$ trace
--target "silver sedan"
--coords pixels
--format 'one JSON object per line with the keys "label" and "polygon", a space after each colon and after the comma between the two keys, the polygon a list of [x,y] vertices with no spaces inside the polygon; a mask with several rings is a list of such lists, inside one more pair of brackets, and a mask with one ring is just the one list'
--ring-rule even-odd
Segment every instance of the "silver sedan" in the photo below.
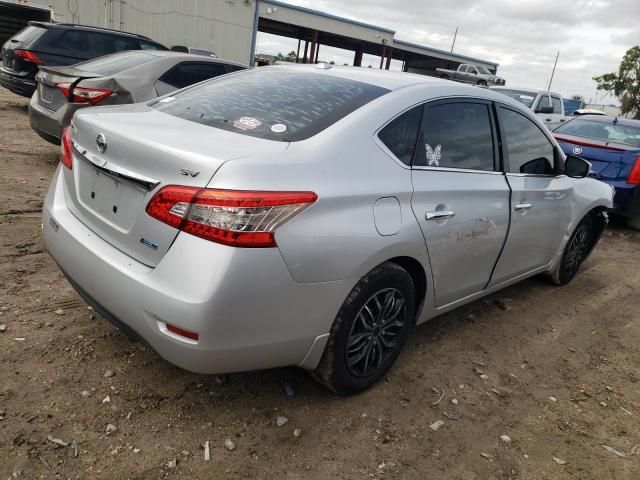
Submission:
{"label": "silver sedan", "polygon": [[609,186],[588,177],[589,164],[575,156],[566,158],[543,125],[527,108],[498,93],[418,75],[321,65],[267,67],[230,74],[147,103],[78,111],[62,139],[61,161],[45,201],[42,224],[47,248],[81,296],[107,319],[146,343],[170,362],[190,371],[216,373],[296,365],[314,372],[314,376],[338,394],[352,394],[368,388],[390,370],[413,326],[526,278],[543,273],[556,285],[569,283],[605,229],[613,192]]}
{"label": "silver sedan", "polygon": [[29,107],[30,124],[33,130],[46,140],[59,145],[62,129],[68,125],[76,110],[94,106],[117,105],[148,101],[157,97],[211,78],[244,69],[249,67],[237,63],[206,56],[155,50],[139,50],[122,52],[97,58],[70,66],[41,66],[36,78],[36,90],[31,99]]}

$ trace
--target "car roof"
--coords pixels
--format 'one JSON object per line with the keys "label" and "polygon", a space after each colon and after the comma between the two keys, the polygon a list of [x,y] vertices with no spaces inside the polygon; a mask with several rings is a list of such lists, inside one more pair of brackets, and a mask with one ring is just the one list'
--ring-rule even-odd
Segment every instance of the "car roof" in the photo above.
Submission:
{"label": "car roof", "polygon": [[636,128],[640,127],[640,120],[630,119],[626,118],[607,115],[591,115],[587,114],[577,116],[571,121],[576,121],[581,120],[598,123],[609,124],[613,124],[613,123],[621,125],[631,126]]}
{"label": "car roof", "polygon": [[557,92],[550,91],[537,89],[525,88],[501,86],[493,86],[488,88],[492,90],[499,91],[503,90],[508,91],[516,91],[529,93],[537,95],[541,93],[545,94],[549,94],[559,96],[561,96],[561,94]]}
{"label": "car roof", "polygon": [[453,84],[450,81],[424,75],[373,68],[354,67],[346,66],[338,66],[326,64],[298,64],[292,63],[261,67],[258,68],[265,68],[283,70],[289,70],[297,72],[320,73],[366,83],[388,89],[393,90],[416,84],[427,84],[442,85]]}
{"label": "car roof", "polygon": [[[217,57],[213,57],[197,54],[178,52],[167,50],[168,51],[160,50],[137,50],[134,52],[140,52],[161,58],[170,57],[181,59],[185,61],[201,61],[213,63],[219,63],[237,66],[245,68],[249,68],[248,65],[224,59]],[[124,52],[119,52],[111,55],[117,55]],[[127,53],[131,53],[133,51],[127,51]]]}
{"label": "car roof", "polygon": [[34,26],[39,26],[45,28],[69,28],[107,33],[117,35],[133,37],[149,40],[154,43],[158,43],[146,36],[139,34],[101,27],[68,23],[61,23],[37,21],[29,21],[27,25]]}

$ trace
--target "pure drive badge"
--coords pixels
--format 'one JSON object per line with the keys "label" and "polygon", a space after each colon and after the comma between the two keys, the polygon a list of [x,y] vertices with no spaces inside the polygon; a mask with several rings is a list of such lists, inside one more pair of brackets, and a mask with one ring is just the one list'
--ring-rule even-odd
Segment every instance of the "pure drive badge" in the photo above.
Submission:
{"label": "pure drive badge", "polygon": [[106,151],[107,147],[107,143],[104,134],[100,133],[96,138],[96,142],[97,148],[100,153],[104,153]]}

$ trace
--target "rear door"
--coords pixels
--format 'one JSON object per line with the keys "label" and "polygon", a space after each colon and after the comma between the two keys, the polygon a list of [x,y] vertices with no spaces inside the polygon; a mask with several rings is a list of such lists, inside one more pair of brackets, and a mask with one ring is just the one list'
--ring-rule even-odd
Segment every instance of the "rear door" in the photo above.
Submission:
{"label": "rear door", "polygon": [[547,265],[553,260],[560,247],[570,221],[573,199],[572,180],[565,175],[556,175],[556,153],[554,145],[545,132],[534,122],[525,115],[510,107],[500,105],[497,106],[506,176],[512,191],[511,200],[511,221],[507,240],[502,254],[496,266],[491,285],[496,285],[520,276]]}
{"label": "rear door", "polygon": [[440,307],[483,290],[488,283],[506,237],[509,218],[509,187],[499,167],[496,134],[491,103],[466,99],[431,102],[425,105],[418,144],[413,164],[412,177],[414,191],[412,207],[425,239],[433,273],[435,305]]}
{"label": "rear door", "polygon": [[551,101],[553,112],[550,116],[551,121],[547,126],[551,131],[558,126],[565,122],[563,103],[561,98],[556,95],[551,95]]}

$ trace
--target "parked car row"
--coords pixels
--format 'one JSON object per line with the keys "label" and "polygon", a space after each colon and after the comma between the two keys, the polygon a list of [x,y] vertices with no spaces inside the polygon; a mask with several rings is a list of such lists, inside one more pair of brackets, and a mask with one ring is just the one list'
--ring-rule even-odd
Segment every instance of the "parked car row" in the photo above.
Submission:
{"label": "parked car row", "polygon": [[505,85],[505,79],[494,74],[485,67],[477,65],[467,64],[460,64],[456,70],[452,70],[441,68],[436,68],[436,73],[440,78],[452,80],[464,83],[469,83],[480,86],[499,85]]}

